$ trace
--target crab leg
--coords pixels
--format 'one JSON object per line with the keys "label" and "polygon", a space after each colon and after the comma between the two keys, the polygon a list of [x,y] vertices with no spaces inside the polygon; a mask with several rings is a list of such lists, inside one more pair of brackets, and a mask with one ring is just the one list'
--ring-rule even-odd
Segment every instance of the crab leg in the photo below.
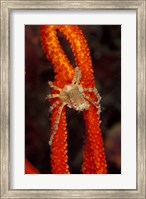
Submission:
{"label": "crab leg", "polygon": [[99,99],[97,102],[93,100],[88,96],[84,94],[84,98],[85,98],[92,104],[96,107],[98,111],[97,114],[100,115],[101,110],[99,102]]}
{"label": "crab leg", "polygon": [[47,95],[46,99],[59,98],[59,94],[50,94],[48,95]]}
{"label": "crab leg", "polygon": [[97,89],[95,87],[93,88],[86,88],[82,89],[86,92],[86,91],[89,92],[94,92],[96,95],[98,93]]}
{"label": "crab leg", "polygon": [[53,109],[57,107],[58,104],[59,106],[60,102],[61,101],[58,101],[54,102],[52,106],[51,105],[49,110],[51,113]]}
{"label": "crab leg", "polygon": [[75,73],[74,77],[72,81],[72,84],[79,84],[81,79],[81,72],[77,66],[75,69]]}
{"label": "crab leg", "polygon": [[55,90],[60,91],[61,91],[61,88],[60,88],[56,86],[50,81],[49,80],[48,85]]}
{"label": "crab leg", "polygon": [[49,141],[49,144],[51,147],[53,139],[58,129],[58,126],[60,119],[63,108],[65,105],[65,103],[63,103],[59,108],[58,114],[56,120],[56,121],[53,128],[54,128]]}
{"label": "crab leg", "polygon": [[98,92],[96,88],[95,87],[93,88],[86,88],[82,89],[86,92],[86,91],[89,92],[94,92],[96,94],[98,101],[97,100],[98,105],[101,99],[101,97]]}

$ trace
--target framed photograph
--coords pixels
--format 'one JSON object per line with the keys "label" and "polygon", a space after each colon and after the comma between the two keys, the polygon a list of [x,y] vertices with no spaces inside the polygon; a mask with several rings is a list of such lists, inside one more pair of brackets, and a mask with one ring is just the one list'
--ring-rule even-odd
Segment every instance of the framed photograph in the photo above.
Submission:
{"label": "framed photograph", "polygon": [[145,103],[146,99],[145,86],[145,65],[146,53],[145,44],[146,18],[145,14],[146,10],[145,1],[122,1],[118,0],[114,1],[27,1],[19,0],[15,1],[3,0],[1,4],[1,140],[1,199],[16,198],[123,198],[143,199],[146,197],[145,162],[145,132]]}

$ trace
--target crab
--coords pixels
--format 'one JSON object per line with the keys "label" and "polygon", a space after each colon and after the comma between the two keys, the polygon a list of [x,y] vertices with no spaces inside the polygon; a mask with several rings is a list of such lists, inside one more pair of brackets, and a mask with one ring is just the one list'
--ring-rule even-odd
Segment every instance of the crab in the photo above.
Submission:
{"label": "crab", "polygon": [[[63,108],[66,106],[70,108],[74,109],[77,111],[81,111],[88,110],[90,106],[90,103],[96,107],[97,109],[97,114],[100,115],[101,110],[100,106],[100,102],[101,98],[96,88],[95,87],[91,88],[83,88],[81,84],[80,83],[82,77],[80,69],[77,66],[75,69],[75,74],[72,80],[71,84],[66,85],[62,88],[55,86],[50,80],[48,83],[50,87],[56,91],[60,92],[59,93],[46,95],[48,96],[45,98],[49,100],[56,98],[58,99],[50,106],[50,112],[51,112],[58,106],[59,106],[58,113],[53,129],[53,131],[49,141],[49,144],[51,147],[54,136],[56,133],[58,129],[58,126]],[[85,94],[84,92],[92,92],[96,94],[97,100],[95,101]]]}

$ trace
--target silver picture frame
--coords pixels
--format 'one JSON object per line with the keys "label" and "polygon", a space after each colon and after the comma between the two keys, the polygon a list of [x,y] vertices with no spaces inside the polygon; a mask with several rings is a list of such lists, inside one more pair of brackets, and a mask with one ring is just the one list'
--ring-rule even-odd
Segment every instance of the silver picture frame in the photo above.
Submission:
{"label": "silver picture frame", "polygon": [[[1,157],[1,198],[4,199],[19,198],[23,199],[30,198],[42,198],[44,199],[51,198],[117,198],[122,199],[127,198],[136,199],[142,199],[146,198],[146,167],[145,169],[146,158],[146,103],[145,105],[146,99],[146,63],[146,15],[146,4],[145,0],[74,0],[61,0],[59,1],[55,0],[37,1],[33,0],[29,1],[21,0],[0,0],[1,10],[1,71],[0,81],[1,83],[1,97],[0,104],[1,108],[0,113],[1,123],[0,127]],[[10,139],[10,99],[11,101],[10,92],[10,36],[9,32],[10,26],[10,14],[11,10],[27,10],[27,9],[31,10],[50,9],[79,9],[116,10],[136,10],[136,36],[137,34],[136,42],[137,46],[136,53],[137,66],[136,67],[137,74],[136,81],[137,82],[136,87],[137,102],[136,113],[136,136],[137,141],[136,145],[137,153],[136,152],[137,167],[136,171],[137,171],[136,189],[112,190],[65,190],[66,189],[60,190],[16,190],[10,189],[10,167],[9,169],[10,151],[9,147]]]}

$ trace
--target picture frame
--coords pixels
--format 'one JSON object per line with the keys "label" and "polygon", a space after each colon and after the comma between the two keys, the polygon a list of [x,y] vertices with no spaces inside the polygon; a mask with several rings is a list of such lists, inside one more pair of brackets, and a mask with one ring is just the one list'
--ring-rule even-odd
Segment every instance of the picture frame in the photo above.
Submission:
{"label": "picture frame", "polygon": [[[145,136],[146,131],[145,130],[146,126],[145,107],[146,95],[145,80],[146,76],[145,72],[146,54],[145,44],[146,20],[146,14],[145,16],[146,8],[145,1],[141,0],[137,0],[131,1],[127,0],[123,1],[119,0],[111,1],[107,1],[103,0],[95,1],[90,0],[88,1],[55,1],[57,0],[51,1],[26,1],[22,0],[18,1],[1,0],[1,80],[1,128],[1,140],[0,138],[1,146],[1,198],[5,199],[16,198],[85,198],[131,198],[144,199],[146,196],[145,162],[146,162],[145,153],[146,153]],[[33,10],[42,9],[64,9],[73,10],[77,9],[104,10],[136,10],[136,16],[137,50],[137,68],[136,66],[137,74],[136,80],[137,82],[137,89],[136,93],[137,99],[137,105],[136,109],[137,113],[136,118],[136,127],[137,149],[136,153],[137,165],[137,188],[134,190],[117,190],[119,189],[114,190],[110,189],[106,190],[91,190],[93,189],[85,190],[64,190],[66,189],[58,190],[33,190],[16,190],[10,189],[10,169],[9,165],[10,157],[10,150],[9,146],[10,140],[10,103],[11,99],[10,94],[10,71],[11,73],[10,64],[10,36],[9,32],[10,24],[10,12],[13,10],[29,10],[29,9]]]}

